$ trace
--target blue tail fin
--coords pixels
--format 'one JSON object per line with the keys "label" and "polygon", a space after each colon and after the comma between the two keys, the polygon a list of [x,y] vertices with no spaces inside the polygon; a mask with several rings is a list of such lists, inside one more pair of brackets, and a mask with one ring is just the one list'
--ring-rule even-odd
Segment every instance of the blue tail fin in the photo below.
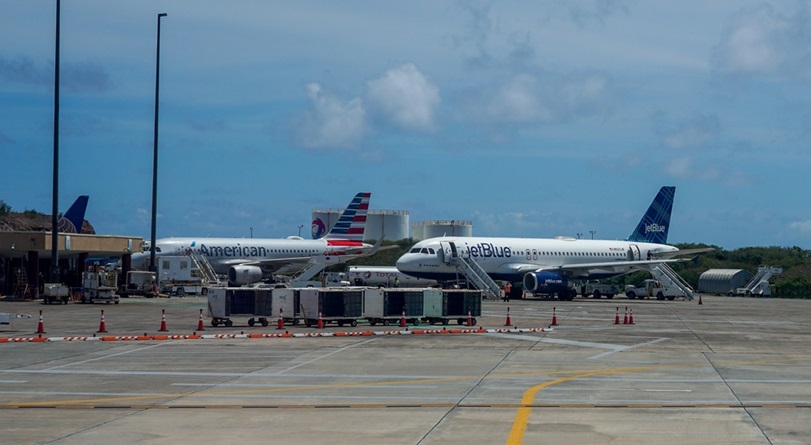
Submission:
{"label": "blue tail fin", "polygon": [[62,217],[58,220],[58,231],[62,233],[81,233],[86,209],[89,197],[86,195],[81,195],[76,200]]}
{"label": "blue tail fin", "polygon": [[630,241],[655,243],[662,244],[666,244],[670,224],[670,220],[673,202],[675,194],[675,187],[671,186],[666,186],[661,188],[640,222],[628,239]]}
{"label": "blue tail fin", "polygon": [[[347,240],[357,242],[363,241],[371,192],[359,192],[353,199],[345,210],[343,211],[338,220],[326,235],[326,239],[341,240]],[[326,228],[324,224],[320,219],[313,220],[313,238],[321,238]]]}

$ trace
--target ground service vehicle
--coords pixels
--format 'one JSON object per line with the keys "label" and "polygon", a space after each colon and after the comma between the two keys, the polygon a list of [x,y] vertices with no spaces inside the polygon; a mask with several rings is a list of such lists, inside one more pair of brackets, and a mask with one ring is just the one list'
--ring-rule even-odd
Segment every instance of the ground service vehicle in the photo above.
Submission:
{"label": "ground service vehicle", "polygon": [[658,300],[662,300],[667,299],[671,301],[677,297],[681,297],[685,296],[682,290],[675,287],[664,287],[658,280],[652,279],[648,279],[643,281],[639,287],[631,285],[626,286],[626,296],[630,299],[636,299],[634,298],[644,299],[650,297],[654,297]]}
{"label": "ground service vehicle", "polygon": [[591,294],[595,299],[599,299],[604,295],[607,299],[611,299],[616,295],[620,293],[620,286],[613,284],[604,284],[597,281],[590,281],[580,286],[582,298],[586,298]]}

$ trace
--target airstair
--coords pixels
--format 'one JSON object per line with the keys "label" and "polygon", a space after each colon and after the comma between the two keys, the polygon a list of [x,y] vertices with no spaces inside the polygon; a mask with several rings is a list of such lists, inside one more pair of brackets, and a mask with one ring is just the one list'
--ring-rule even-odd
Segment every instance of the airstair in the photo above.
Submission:
{"label": "airstair", "polygon": [[292,277],[290,281],[291,285],[296,286],[298,282],[299,284],[310,280],[325,269],[331,262],[321,260],[321,257],[317,257],[310,261],[302,270]]}
{"label": "airstair", "polygon": [[220,285],[221,283],[219,277],[214,270],[211,264],[208,260],[205,255],[201,254],[193,253],[190,256],[195,265],[202,275],[204,281],[212,285]]}
{"label": "airstair", "polygon": [[456,267],[458,273],[462,275],[477,288],[485,293],[485,298],[499,300],[500,288],[477,262],[470,256],[468,251],[459,249],[453,242],[441,242],[443,254],[443,261],[448,264]]}
{"label": "airstair", "polygon": [[756,288],[764,281],[767,283],[770,278],[774,275],[781,274],[783,269],[779,267],[764,266],[760,266],[754,277],[748,282],[744,288],[738,290],[738,294],[748,295],[753,294]]}
{"label": "airstair", "polygon": [[679,289],[684,295],[687,300],[692,300],[693,298],[694,291],[690,285],[682,278],[669,266],[665,263],[659,263],[652,266],[650,270],[651,274],[665,287],[673,287]]}

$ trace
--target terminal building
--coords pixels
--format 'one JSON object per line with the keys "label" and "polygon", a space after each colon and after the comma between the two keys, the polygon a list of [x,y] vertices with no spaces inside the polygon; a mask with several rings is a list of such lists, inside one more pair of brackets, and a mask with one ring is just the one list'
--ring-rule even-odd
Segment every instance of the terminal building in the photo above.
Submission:
{"label": "terminal building", "polygon": [[[0,295],[15,295],[21,298],[38,299],[44,282],[50,282],[51,265],[52,231],[9,231],[0,233]],[[122,268],[128,271],[132,252],[141,252],[143,239],[138,237],[69,233],[58,233],[58,256],[60,275],[60,281],[70,287],[81,287],[81,276],[88,259],[97,258],[116,258],[122,260]]]}

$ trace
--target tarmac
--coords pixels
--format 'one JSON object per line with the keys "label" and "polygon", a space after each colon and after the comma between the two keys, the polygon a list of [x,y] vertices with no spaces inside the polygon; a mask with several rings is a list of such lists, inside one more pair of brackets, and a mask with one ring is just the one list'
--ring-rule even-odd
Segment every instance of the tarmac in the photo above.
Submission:
{"label": "tarmac", "polygon": [[[12,444],[199,444],[203,443],[458,444],[809,444],[811,436],[811,301],[703,296],[702,301],[610,300],[576,299],[571,302],[539,300],[485,302],[476,326],[374,326],[311,328],[300,326],[248,326],[247,317],[234,317],[233,327],[199,327],[200,309],[206,308],[206,297],[156,299],[128,298],[116,304],[44,305],[38,302],[1,302],[0,312],[23,316],[0,326],[0,442]],[[633,324],[625,324],[625,308],[633,312]],[[107,332],[99,332],[102,309]]]}

